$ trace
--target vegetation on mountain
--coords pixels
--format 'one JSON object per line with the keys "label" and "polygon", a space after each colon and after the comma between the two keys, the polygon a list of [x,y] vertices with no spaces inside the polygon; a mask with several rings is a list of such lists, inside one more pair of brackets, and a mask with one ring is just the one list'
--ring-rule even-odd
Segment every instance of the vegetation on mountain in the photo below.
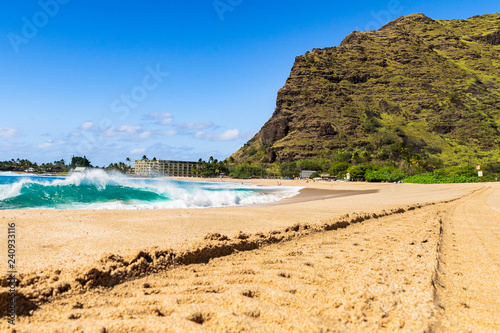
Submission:
{"label": "vegetation on mountain", "polygon": [[236,165],[245,165],[245,169],[259,168],[253,172],[271,175],[277,170],[283,176],[297,175],[302,170],[308,169],[342,175],[348,171],[364,179],[377,180],[396,180],[419,173],[434,173],[445,168],[484,165],[495,169],[500,160],[500,13],[473,17],[463,20],[434,20],[422,14],[415,14],[398,18],[376,31],[354,32],[347,36],[338,47],[316,49],[297,57],[285,85],[278,93],[275,111],[260,131],[229,159]]}

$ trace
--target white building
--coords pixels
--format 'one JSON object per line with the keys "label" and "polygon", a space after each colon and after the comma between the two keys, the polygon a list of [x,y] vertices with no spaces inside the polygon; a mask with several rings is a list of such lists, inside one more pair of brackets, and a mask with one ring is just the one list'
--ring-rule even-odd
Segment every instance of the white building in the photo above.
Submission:
{"label": "white building", "polygon": [[183,161],[157,160],[136,160],[135,162],[134,173],[139,176],[147,177],[156,176],[186,177],[192,177],[196,176],[195,172],[193,171],[193,167],[197,166],[199,162]]}
{"label": "white building", "polygon": [[302,170],[300,174],[300,178],[308,178],[313,174],[317,172],[318,171],[308,170]]}

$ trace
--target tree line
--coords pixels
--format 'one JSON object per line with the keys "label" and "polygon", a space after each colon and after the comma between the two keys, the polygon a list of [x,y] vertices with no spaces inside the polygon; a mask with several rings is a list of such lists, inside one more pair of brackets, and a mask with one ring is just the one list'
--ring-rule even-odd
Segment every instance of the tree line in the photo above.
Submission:
{"label": "tree line", "polygon": [[[72,156],[71,162],[67,163],[64,159],[57,161],[47,163],[37,164],[36,162],[32,162],[26,159],[13,159],[4,161],[0,161],[0,171],[26,172],[43,173],[66,173],[78,167],[94,168],[89,159],[85,156]],[[117,163],[112,163],[108,166],[102,169],[115,170],[123,172],[131,172],[132,167],[122,162]],[[129,158],[125,159],[130,162]]]}
{"label": "tree line", "polygon": [[[425,183],[452,182],[497,181],[500,176],[500,163],[490,163],[482,165],[480,169],[484,171],[484,177],[479,178],[475,165],[443,167],[442,163],[436,163],[432,165],[423,165],[419,156],[412,156],[406,159],[401,163],[375,163],[363,160],[354,154],[340,153],[331,158],[325,159],[304,159],[281,164],[273,163],[262,163],[258,165],[246,163],[235,163],[234,159],[230,158],[221,161],[211,157],[206,161],[200,158],[197,165],[193,167],[193,174],[200,177],[213,177],[228,176],[234,178],[298,178],[302,170],[309,170],[316,171],[310,178],[318,177],[322,174],[328,174],[339,179],[345,178],[346,174],[349,173],[351,180],[359,180],[372,182],[397,181]],[[0,161],[0,171],[51,173],[66,173],[78,167],[95,168],[87,157],[73,156],[69,164],[63,159],[49,163],[43,163],[39,165],[26,159],[13,159],[6,161]],[[114,170],[125,173],[132,173],[133,169],[130,158],[126,158],[124,162],[112,163],[101,169]],[[142,160],[149,160],[144,154]]]}

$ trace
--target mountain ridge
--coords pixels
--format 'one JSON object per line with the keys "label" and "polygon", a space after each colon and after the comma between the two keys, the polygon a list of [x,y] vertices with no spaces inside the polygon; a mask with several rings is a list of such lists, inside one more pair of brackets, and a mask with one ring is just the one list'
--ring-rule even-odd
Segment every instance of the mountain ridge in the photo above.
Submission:
{"label": "mountain ridge", "polygon": [[476,16],[463,20],[434,20],[420,13],[401,17],[386,24],[376,31],[352,31],[338,46],[312,50],[296,57],[288,79],[277,95],[276,108],[271,117],[254,137],[229,158],[237,163],[261,164],[266,163],[282,163],[311,158],[332,158],[339,154],[350,154],[358,162],[401,163],[416,155],[430,171],[435,164],[458,165],[471,160],[478,163],[500,161],[500,13]]}

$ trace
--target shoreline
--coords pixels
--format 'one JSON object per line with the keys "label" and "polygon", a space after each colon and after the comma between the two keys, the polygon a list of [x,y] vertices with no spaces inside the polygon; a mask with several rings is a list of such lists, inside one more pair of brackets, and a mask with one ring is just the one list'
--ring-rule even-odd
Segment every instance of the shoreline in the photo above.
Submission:
{"label": "shoreline", "polygon": [[312,201],[329,199],[352,196],[366,194],[373,194],[378,192],[378,190],[343,190],[331,189],[309,188],[306,187],[299,190],[298,194],[291,197],[281,199],[277,201],[259,205],[249,205],[248,207],[256,206],[287,205],[297,203],[302,203]]}

